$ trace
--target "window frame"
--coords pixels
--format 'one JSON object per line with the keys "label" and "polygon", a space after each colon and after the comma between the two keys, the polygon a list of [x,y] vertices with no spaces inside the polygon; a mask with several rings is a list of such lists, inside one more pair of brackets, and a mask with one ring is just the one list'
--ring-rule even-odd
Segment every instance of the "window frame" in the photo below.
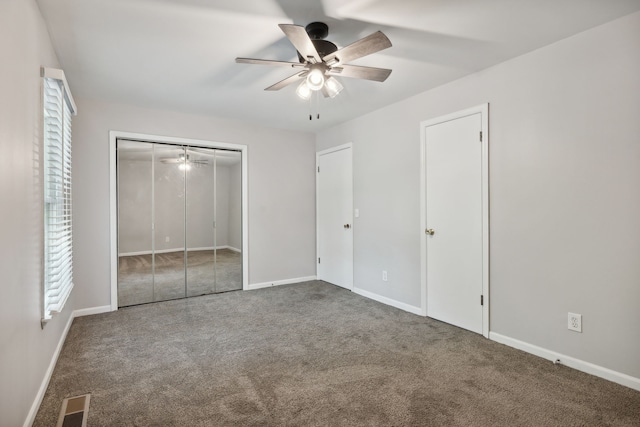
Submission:
{"label": "window frame", "polygon": [[71,116],[76,115],[77,109],[63,71],[58,69],[41,67],[42,130],[42,179],[43,225],[42,298],[42,326],[63,310],[73,288],[73,268],[72,207]]}

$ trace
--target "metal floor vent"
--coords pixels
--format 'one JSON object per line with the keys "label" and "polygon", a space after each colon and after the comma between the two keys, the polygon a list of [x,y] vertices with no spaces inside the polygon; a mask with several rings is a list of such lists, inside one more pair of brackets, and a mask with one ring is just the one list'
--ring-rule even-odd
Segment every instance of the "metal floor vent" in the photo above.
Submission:
{"label": "metal floor vent", "polygon": [[66,398],[63,401],[60,413],[56,427],[86,427],[90,400],[90,394],[87,394],[79,396]]}

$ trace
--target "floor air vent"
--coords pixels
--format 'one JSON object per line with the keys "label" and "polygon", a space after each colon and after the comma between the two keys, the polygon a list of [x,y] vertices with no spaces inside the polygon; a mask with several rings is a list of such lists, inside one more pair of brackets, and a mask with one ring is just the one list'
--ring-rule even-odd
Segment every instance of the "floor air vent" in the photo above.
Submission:
{"label": "floor air vent", "polygon": [[78,396],[64,399],[56,427],[86,427],[89,407],[90,394]]}

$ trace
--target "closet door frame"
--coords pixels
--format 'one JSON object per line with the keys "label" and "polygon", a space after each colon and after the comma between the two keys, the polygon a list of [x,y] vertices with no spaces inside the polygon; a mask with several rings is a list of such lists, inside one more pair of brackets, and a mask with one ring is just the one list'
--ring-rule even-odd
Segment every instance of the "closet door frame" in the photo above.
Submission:
{"label": "closet door frame", "polygon": [[247,182],[248,172],[247,167],[248,163],[247,159],[248,149],[246,145],[173,137],[117,131],[109,131],[110,204],[110,257],[111,311],[116,311],[118,307],[117,287],[118,267],[118,247],[117,224],[118,217],[117,208],[117,184],[116,143],[118,139],[128,139],[142,142],[171,144],[237,151],[241,153],[242,173],[241,183],[242,193],[241,197],[242,205],[242,289],[247,291],[249,280],[248,217],[248,187]]}

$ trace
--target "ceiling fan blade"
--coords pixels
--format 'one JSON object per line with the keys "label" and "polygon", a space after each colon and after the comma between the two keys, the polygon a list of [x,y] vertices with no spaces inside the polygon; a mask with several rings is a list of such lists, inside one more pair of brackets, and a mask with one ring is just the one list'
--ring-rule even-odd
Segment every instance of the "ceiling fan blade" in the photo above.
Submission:
{"label": "ceiling fan blade", "polygon": [[293,45],[303,58],[312,63],[318,63],[322,61],[317,51],[304,27],[291,24],[279,24],[279,26]]}
{"label": "ceiling fan blade", "polygon": [[284,66],[295,68],[304,68],[305,64],[295,62],[279,61],[258,59],[248,58],[241,58],[236,58],[236,63],[256,64],[261,65]]}
{"label": "ceiling fan blade", "polygon": [[328,70],[327,74],[331,75],[369,80],[381,82],[385,81],[392,71],[391,69],[387,69],[345,64],[339,66],[333,67]]}
{"label": "ceiling fan blade", "polygon": [[390,40],[380,30],[374,33],[357,41],[322,58],[323,61],[329,63],[330,67],[335,64],[331,63],[337,61],[336,64],[344,64],[373,53],[383,50],[392,46]]}
{"label": "ceiling fan blade", "polygon": [[283,80],[265,89],[267,91],[276,91],[281,89],[300,80],[306,76],[308,71],[304,71],[286,78]]}

